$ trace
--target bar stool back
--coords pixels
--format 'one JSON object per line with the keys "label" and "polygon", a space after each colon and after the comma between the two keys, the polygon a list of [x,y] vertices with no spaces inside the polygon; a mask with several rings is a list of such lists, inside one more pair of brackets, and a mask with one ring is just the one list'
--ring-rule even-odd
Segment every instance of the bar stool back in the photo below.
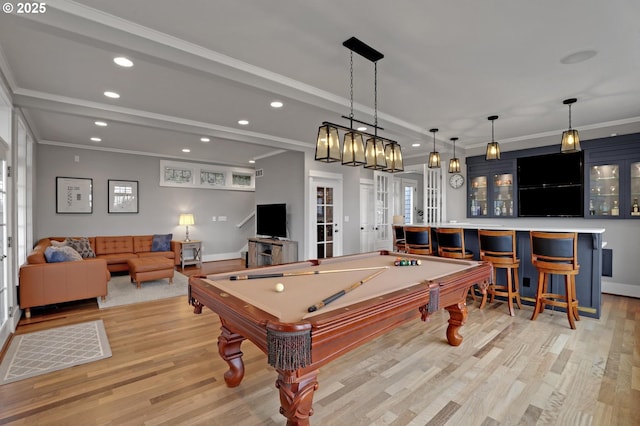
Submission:
{"label": "bar stool back", "polygon": [[465,249],[464,234],[464,230],[461,228],[437,228],[436,233],[438,244],[438,255],[442,257],[465,259],[469,259],[473,258],[473,253],[470,251]]}
{"label": "bar stool back", "polygon": [[[478,230],[479,243],[480,249],[480,259],[492,263],[493,267],[493,282],[488,288],[488,292],[491,297],[489,302],[493,302],[495,295],[507,297],[509,312],[511,316],[515,316],[513,301],[515,299],[519,309],[522,309],[519,288],[519,280],[518,276],[519,260],[516,254],[516,235],[515,230]],[[505,285],[497,285],[497,269],[505,269],[507,281]]]}
{"label": "bar stool back", "polygon": [[[447,258],[468,259],[473,259],[473,252],[465,248],[464,231],[462,228],[436,228],[436,234],[438,245],[438,256]],[[480,308],[485,306],[487,295],[485,290],[482,290],[482,298],[480,304]],[[476,302],[476,294],[473,286],[468,291]]]}
{"label": "bar stool back", "polygon": [[425,227],[405,227],[406,248],[407,252],[413,254],[432,255],[431,232],[431,228],[427,226]]}
{"label": "bar stool back", "polygon": [[393,242],[394,250],[400,252],[406,252],[406,246],[405,229],[403,225],[392,225],[393,235]]}
{"label": "bar stool back", "polygon": [[[565,308],[571,329],[576,329],[574,320],[579,320],[578,309],[578,303],[575,290],[575,277],[579,272],[579,266],[577,256],[577,232],[546,232],[530,231],[532,264],[538,269],[538,284],[535,308],[531,319],[535,320],[539,313],[543,312],[546,305],[550,305]],[[549,276],[554,275],[565,275],[565,294],[548,293]]]}

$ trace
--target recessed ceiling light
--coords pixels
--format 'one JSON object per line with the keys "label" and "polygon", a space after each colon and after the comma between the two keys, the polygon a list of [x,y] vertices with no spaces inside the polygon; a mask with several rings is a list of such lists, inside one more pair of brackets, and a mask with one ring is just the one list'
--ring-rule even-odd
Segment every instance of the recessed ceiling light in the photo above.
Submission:
{"label": "recessed ceiling light", "polygon": [[238,124],[243,125],[248,125],[249,123],[249,121],[245,119],[242,119],[238,121]]}
{"label": "recessed ceiling light", "polygon": [[95,121],[94,123],[96,126],[105,127],[108,125],[106,122],[102,121]]}
{"label": "recessed ceiling light", "polygon": [[588,49],[590,50],[586,50],[575,52],[564,57],[559,61],[563,64],[574,64],[586,61],[597,55],[597,51]]}
{"label": "recessed ceiling light", "polygon": [[363,132],[367,130],[367,127],[363,126],[357,128],[358,131],[362,131]]}
{"label": "recessed ceiling light", "polygon": [[132,61],[129,59],[125,57],[117,57],[112,60],[116,63],[116,64],[122,67],[128,68],[133,66],[134,65]]}
{"label": "recessed ceiling light", "polygon": [[94,142],[101,142],[102,140],[101,138],[97,137],[91,137],[90,140]]}
{"label": "recessed ceiling light", "polygon": [[251,164],[254,164],[255,162],[255,160],[249,160],[250,165]]}
{"label": "recessed ceiling light", "polygon": [[272,101],[270,104],[271,107],[275,108],[279,108],[283,107],[283,103],[280,101]]}
{"label": "recessed ceiling light", "polygon": [[613,137],[617,136],[617,133],[611,133],[611,135],[609,136]]}
{"label": "recessed ceiling light", "polygon": [[116,99],[120,98],[120,95],[118,93],[110,91],[105,91],[104,94],[107,97],[111,98]]}
{"label": "recessed ceiling light", "polygon": [[184,148],[183,147],[182,152],[187,153],[191,152],[192,151],[188,148]]}
{"label": "recessed ceiling light", "polygon": [[206,137],[201,137],[200,140],[202,142],[210,142],[210,138]]}
{"label": "recessed ceiling light", "polygon": [[412,147],[419,147],[422,145],[419,143],[414,143],[413,142]]}

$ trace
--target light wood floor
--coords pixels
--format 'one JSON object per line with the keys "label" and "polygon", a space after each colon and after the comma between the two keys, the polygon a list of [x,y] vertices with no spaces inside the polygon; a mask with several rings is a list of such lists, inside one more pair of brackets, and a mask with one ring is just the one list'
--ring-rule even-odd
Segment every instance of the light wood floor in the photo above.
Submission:
{"label": "light wood floor", "polygon": [[[526,307],[511,318],[504,303],[493,303],[481,311],[470,305],[468,323],[460,330],[465,339],[460,347],[450,347],[445,340],[447,312],[438,312],[428,324],[417,320],[357,349],[321,369],[314,403],[315,413],[311,419],[314,425],[640,425],[640,300],[604,294],[601,320],[584,318],[570,331],[565,314],[545,312],[534,322],[530,321],[531,307]],[[246,375],[239,388],[226,388],[223,377],[227,365],[218,356],[216,342],[220,324],[216,315],[205,309],[202,315],[194,315],[184,296],[177,298],[100,310],[94,302],[85,302],[35,314],[31,320],[21,320],[17,334],[97,319],[103,319],[113,354],[111,358],[6,385],[0,386],[0,424],[79,425],[282,425],[274,371],[267,365],[266,356],[247,340],[243,345]],[[222,263],[203,267],[206,274],[237,266]]]}

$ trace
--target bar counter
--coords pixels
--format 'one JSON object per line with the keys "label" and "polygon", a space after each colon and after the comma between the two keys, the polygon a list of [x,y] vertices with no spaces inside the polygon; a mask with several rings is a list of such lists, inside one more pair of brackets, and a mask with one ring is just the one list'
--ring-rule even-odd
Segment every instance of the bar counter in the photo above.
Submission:
{"label": "bar counter", "polygon": [[[481,223],[461,222],[448,222],[429,225],[423,224],[403,225],[407,226],[431,226],[433,251],[437,254],[437,241],[434,230],[438,227],[445,228],[463,228],[465,237],[465,248],[474,252],[474,259],[479,260],[479,241],[477,233],[477,229],[508,230],[512,229],[516,230],[517,250],[520,266],[518,271],[519,279],[518,285],[523,302],[528,305],[534,305],[538,276],[537,270],[531,263],[530,231],[555,232],[578,232],[578,260],[580,267],[580,271],[576,278],[576,291],[579,304],[579,314],[587,317],[600,318],[601,312],[602,249],[604,245],[602,238],[605,230],[601,228],[543,227],[535,226],[529,227],[521,225],[507,226]],[[564,293],[564,276],[551,276],[550,290],[555,293]],[[498,270],[497,283],[502,284],[506,279],[504,271]]]}

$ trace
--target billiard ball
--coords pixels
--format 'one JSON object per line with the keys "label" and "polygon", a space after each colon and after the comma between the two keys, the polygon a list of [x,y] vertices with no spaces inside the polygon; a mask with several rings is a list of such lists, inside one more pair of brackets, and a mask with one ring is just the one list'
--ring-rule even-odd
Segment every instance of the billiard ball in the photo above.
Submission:
{"label": "billiard ball", "polygon": [[277,283],[275,286],[275,291],[278,292],[283,292],[285,288],[283,283]]}

